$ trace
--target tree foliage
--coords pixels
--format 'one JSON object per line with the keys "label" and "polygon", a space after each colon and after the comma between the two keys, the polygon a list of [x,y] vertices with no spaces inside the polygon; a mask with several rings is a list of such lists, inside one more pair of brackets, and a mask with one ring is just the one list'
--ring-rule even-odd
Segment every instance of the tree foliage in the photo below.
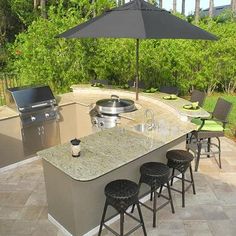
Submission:
{"label": "tree foliage", "polygon": [[[39,17],[30,24],[27,31],[19,34],[14,44],[9,46],[9,50],[11,54],[8,65],[9,70],[17,72],[19,78],[23,84],[29,84],[48,83],[57,91],[62,92],[68,90],[71,84],[75,83],[88,82],[92,79],[106,79],[115,84],[125,83],[129,80],[133,80],[135,72],[135,40],[129,39],[61,39],[55,38],[56,35],[91,18],[94,14],[98,15],[115,5],[115,1],[104,0],[91,2],[90,0],[74,0],[66,1],[60,0],[53,4],[48,10],[48,20]],[[213,20],[206,18],[199,22],[199,26],[220,37],[218,41],[182,40],[141,40],[140,51],[140,68],[141,78],[148,87],[158,87],[162,85],[174,85],[179,86],[183,94],[193,87],[204,90],[210,93],[216,89],[225,91],[231,93],[235,91],[236,85],[236,25],[235,18],[226,12],[225,15]]]}

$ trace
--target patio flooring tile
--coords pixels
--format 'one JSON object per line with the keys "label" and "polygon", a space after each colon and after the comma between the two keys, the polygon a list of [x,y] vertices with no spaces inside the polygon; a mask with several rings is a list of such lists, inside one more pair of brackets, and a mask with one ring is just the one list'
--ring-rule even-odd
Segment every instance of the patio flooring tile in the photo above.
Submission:
{"label": "patio flooring tile", "polygon": [[[222,164],[223,168],[220,170],[214,158],[207,158],[201,159],[198,173],[194,172],[194,176],[197,194],[193,196],[191,187],[186,194],[186,207],[182,209],[181,194],[172,191],[172,194],[176,213],[172,214],[169,206],[165,207],[157,213],[157,228],[152,228],[152,213],[142,206],[142,210],[148,236],[168,236],[172,235],[179,236],[216,236],[220,235],[229,236],[236,236],[236,230],[236,159],[235,155],[236,151],[236,143],[223,137],[222,142]],[[20,166],[13,170],[6,171],[0,174],[0,236],[63,236],[62,232],[47,219],[48,207],[47,209],[46,193],[41,160],[36,161]],[[134,224],[131,218],[125,217],[125,228],[127,232]],[[115,222],[110,226],[118,231],[119,228],[119,222]],[[111,236],[113,234],[104,229],[101,236]],[[131,235],[138,236],[143,235],[141,228]],[[175,188],[181,188],[181,183],[178,181],[174,183]],[[162,203],[163,199],[158,199],[158,204]],[[162,194],[167,194],[165,189]],[[152,204],[149,200],[146,204]],[[137,216],[137,210],[133,213]]]}

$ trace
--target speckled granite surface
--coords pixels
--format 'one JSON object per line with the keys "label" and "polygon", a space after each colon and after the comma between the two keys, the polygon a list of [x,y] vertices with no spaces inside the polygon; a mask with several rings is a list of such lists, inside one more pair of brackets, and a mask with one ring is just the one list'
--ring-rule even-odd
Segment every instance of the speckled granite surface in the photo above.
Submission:
{"label": "speckled granite surface", "polygon": [[[88,106],[92,103],[99,99],[108,98],[112,94],[116,94],[123,98],[129,98],[135,100],[135,93],[129,90],[123,90],[119,89],[113,90],[114,89],[96,88],[92,87],[88,85],[75,85],[71,87],[75,93],[69,93],[64,95],[60,98],[61,100],[58,104],[65,104],[70,101],[80,102],[84,105]],[[190,102],[184,99],[179,97],[175,100],[166,100],[162,98],[168,94],[158,92],[156,93],[139,93],[139,101],[136,102],[138,103],[141,101],[151,101],[170,110],[171,109],[178,113],[179,116],[196,117],[208,117],[210,113],[201,108],[197,110],[187,110],[182,107]],[[84,100],[84,95],[89,94],[86,100]]]}
{"label": "speckled granite surface", "polygon": [[[145,154],[166,144],[181,137],[195,129],[195,125],[189,122],[180,121],[180,112],[182,108],[188,101],[179,98],[175,101],[167,101],[161,98],[165,95],[159,93],[150,95],[140,94],[140,99],[136,103],[138,110],[130,113],[123,114],[127,119],[123,125],[121,120],[120,127],[107,130],[95,133],[86,137],[82,138],[82,149],[80,158],[72,158],[69,143],[55,147],[39,152],[38,155],[42,157],[47,161],[73,178],[80,181],[89,181],[107,173],[140,157]],[[59,105],[62,106],[67,104],[76,103],[85,106],[89,106],[98,100],[103,98],[107,98],[112,94],[116,94],[123,98],[129,98],[134,99],[134,93],[121,90],[111,90],[76,86],[74,92],[65,94],[59,98]],[[148,108],[153,110],[155,121],[155,129],[141,133],[134,128],[139,124],[145,123],[146,119],[143,112]]]}
{"label": "speckled granite surface", "polygon": [[181,115],[191,117],[208,117],[209,115],[209,113],[203,109],[202,108],[195,110],[188,110],[183,108],[183,106],[192,103],[180,97],[179,97],[175,100],[166,100],[162,98],[167,95],[159,92],[156,93],[150,94],[144,94],[144,96],[149,97],[156,99],[161,102],[177,110],[180,114]]}
{"label": "speckled granite surface", "polygon": [[108,129],[102,132],[98,132],[81,139],[81,156],[77,158],[71,157],[71,147],[69,143],[61,145],[38,152],[38,155],[74,179],[81,181],[89,181],[101,176],[144,155],[149,152],[165,144],[160,140],[151,138],[147,136],[122,128],[115,127],[117,128]]}

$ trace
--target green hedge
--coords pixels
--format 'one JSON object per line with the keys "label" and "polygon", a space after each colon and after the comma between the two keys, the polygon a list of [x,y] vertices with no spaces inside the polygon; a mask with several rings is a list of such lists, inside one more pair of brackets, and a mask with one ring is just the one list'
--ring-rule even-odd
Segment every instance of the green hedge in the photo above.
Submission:
{"label": "green hedge", "polygon": [[[18,35],[15,43],[8,48],[11,54],[8,64],[8,70],[16,72],[23,84],[49,84],[53,87],[55,91],[61,92],[68,91],[71,84],[88,82],[92,79],[105,79],[109,80],[114,84],[124,84],[129,80],[133,80],[135,73],[135,40],[129,39],[61,39],[55,38],[56,35],[74,26],[87,20],[87,17],[82,17],[77,8],[73,7],[65,11],[59,7],[59,9],[51,8],[49,12],[49,20],[39,18],[30,25],[27,31]],[[141,80],[145,81],[146,87],[158,87],[162,85],[174,85],[179,87],[183,95],[193,87],[204,90],[210,93],[216,90],[231,93],[235,91],[236,83],[236,23],[233,17],[222,20],[214,20],[204,19],[199,26],[220,37],[218,41],[182,40],[141,40],[140,51],[140,66]],[[106,3],[110,1],[102,0]]]}

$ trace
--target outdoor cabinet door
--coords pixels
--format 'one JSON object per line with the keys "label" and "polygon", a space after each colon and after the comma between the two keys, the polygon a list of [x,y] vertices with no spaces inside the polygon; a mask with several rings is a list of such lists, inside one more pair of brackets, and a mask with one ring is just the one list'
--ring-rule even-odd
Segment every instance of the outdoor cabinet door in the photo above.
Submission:
{"label": "outdoor cabinet door", "polygon": [[60,144],[59,127],[58,122],[54,120],[52,121],[48,121],[43,124],[41,128],[42,138],[42,142],[43,148],[48,148]]}
{"label": "outdoor cabinet door", "polygon": [[36,152],[43,149],[42,141],[41,126],[42,125],[38,125],[36,126],[32,126],[26,127],[23,129],[22,130],[22,139],[23,143],[24,151],[25,156],[28,156],[36,154]]}

